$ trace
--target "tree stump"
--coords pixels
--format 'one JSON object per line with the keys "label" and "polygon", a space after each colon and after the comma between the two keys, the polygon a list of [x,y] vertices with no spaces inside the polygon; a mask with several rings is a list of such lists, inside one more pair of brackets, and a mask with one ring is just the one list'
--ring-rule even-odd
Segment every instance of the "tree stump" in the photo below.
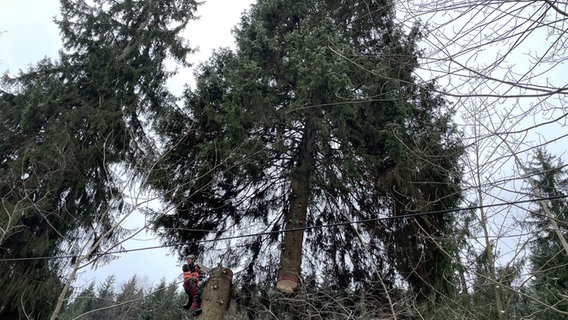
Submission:
{"label": "tree stump", "polygon": [[204,288],[202,295],[202,303],[201,305],[202,313],[199,317],[199,320],[224,320],[230,301],[230,295],[233,273],[229,268],[217,267],[211,270],[208,281]]}

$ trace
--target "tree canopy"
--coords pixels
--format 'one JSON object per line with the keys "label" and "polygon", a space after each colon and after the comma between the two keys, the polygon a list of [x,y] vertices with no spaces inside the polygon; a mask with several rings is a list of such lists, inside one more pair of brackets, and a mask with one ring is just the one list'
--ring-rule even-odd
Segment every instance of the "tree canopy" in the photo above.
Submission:
{"label": "tree canopy", "polygon": [[68,255],[80,254],[84,245],[101,246],[93,252],[98,253],[119,242],[123,231],[116,223],[118,216],[130,209],[122,196],[122,185],[113,170],[118,165],[139,168],[146,152],[153,149],[147,130],[151,117],[174,103],[174,98],[164,86],[171,73],[163,65],[169,57],[185,64],[185,56],[191,51],[179,34],[193,16],[197,3],[192,0],[160,1],[96,1],[92,2],[61,0],[61,19],[57,22],[61,31],[64,47],[57,61],[44,60],[13,78],[4,76],[0,93],[0,188],[2,195],[1,227],[6,231],[1,238],[0,258],[13,260],[0,264],[0,271],[3,275],[0,290],[0,317],[24,313],[46,316],[64,281],[66,260],[25,260],[32,257],[51,257],[63,252]]}
{"label": "tree canopy", "polygon": [[[176,208],[175,213],[155,216],[156,229],[168,243],[189,252],[205,252],[212,247],[194,242],[209,237],[219,238],[240,233],[274,232],[267,236],[250,237],[219,253],[219,260],[245,267],[248,279],[254,283],[285,277],[331,274],[330,285],[378,287],[378,278],[385,278],[392,286],[399,275],[425,296],[436,290],[451,291],[453,272],[451,260],[456,245],[439,246],[431,240],[452,231],[453,226],[451,215],[435,212],[455,208],[461,197],[458,160],[463,150],[447,104],[433,92],[433,83],[418,83],[413,75],[418,55],[415,44],[420,35],[418,26],[408,31],[394,23],[394,8],[389,1],[311,1],[261,0],[245,14],[235,31],[237,51],[221,49],[199,68],[196,88],[187,90],[185,108],[167,115],[158,130],[168,151],[155,168],[151,184],[164,192],[166,200]],[[421,217],[403,217],[408,212],[433,212]],[[283,232],[306,227],[304,232]]]}

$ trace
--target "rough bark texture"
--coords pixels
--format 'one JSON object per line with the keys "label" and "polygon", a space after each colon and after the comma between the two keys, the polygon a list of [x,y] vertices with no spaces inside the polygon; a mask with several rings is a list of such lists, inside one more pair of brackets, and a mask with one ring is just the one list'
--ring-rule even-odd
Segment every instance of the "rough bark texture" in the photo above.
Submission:
{"label": "rough bark texture", "polygon": [[[303,230],[298,231],[291,231],[285,232],[283,241],[281,247],[281,255],[280,266],[277,284],[277,289],[285,293],[293,293],[298,284],[301,267],[301,257],[304,234]],[[291,206],[287,216],[286,229],[295,229],[303,227],[305,222],[307,211],[306,207],[307,201],[307,193],[304,186],[301,178],[298,179],[292,178],[292,199],[290,203]]]}
{"label": "rough bark texture", "polygon": [[[286,215],[286,230],[291,230],[304,227],[307,215],[307,207],[310,199],[309,180],[314,168],[315,130],[312,123],[308,122],[305,131],[301,147],[298,154],[299,159],[296,173],[291,176],[291,197],[290,206]],[[297,288],[301,271],[302,247],[304,236],[303,230],[285,232],[281,248],[281,255],[277,286],[278,290],[285,293],[292,293]]]}
{"label": "rough bark texture", "polygon": [[200,320],[221,320],[225,318],[225,315],[230,302],[230,295],[233,273],[230,269],[222,267],[217,267],[210,272],[210,276],[206,286],[205,287],[202,296],[202,306],[201,304],[202,313],[199,317]]}

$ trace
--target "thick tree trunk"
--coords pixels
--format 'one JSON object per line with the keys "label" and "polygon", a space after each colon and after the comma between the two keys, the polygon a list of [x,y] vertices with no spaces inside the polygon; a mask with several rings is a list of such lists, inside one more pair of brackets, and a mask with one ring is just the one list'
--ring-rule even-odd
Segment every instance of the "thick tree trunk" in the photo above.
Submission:
{"label": "thick tree trunk", "polygon": [[230,269],[222,267],[218,267],[211,270],[210,275],[202,295],[202,303],[201,305],[202,313],[199,317],[200,320],[223,320],[230,302],[230,292],[232,281],[233,273]]}
{"label": "thick tree trunk", "polygon": [[[308,121],[298,155],[299,159],[297,165],[296,170],[291,177],[291,195],[290,206],[285,217],[285,230],[291,230],[298,229],[305,226],[310,195],[309,185],[314,166],[315,137],[316,131],[315,126]],[[285,231],[281,247],[281,254],[277,286],[278,290],[285,293],[293,293],[298,286],[301,271],[302,249],[304,234],[304,230],[297,230],[293,231]]]}

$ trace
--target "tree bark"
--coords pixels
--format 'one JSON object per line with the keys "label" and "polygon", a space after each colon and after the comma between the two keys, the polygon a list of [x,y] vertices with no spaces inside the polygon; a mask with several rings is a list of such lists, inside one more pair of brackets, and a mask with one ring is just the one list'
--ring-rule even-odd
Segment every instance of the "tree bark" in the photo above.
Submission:
{"label": "tree bark", "polygon": [[233,272],[228,268],[218,267],[211,270],[210,275],[202,295],[202,303],[201,305],[202,313],[199,317],[200,320],[223,320],[224,318],[230,302],[230,291],[232,283]]}
{"label": "tree bark", "polygon": [[295,230],[305,226],[310,195],[309,184],[310,177],[314,169],[314,158],[316,129],[312,122],[308,121],[298,153],[298,161],[296,170],[291,177],[291,195],[290,206],[285,216],[285,229],[290,231],[285,231],[281,247],[281,253],[278,278],[277,283],[277,289],[284,293],[293,293],[298,286],[301,269],[302,249],[304,234],[304,230]]}

